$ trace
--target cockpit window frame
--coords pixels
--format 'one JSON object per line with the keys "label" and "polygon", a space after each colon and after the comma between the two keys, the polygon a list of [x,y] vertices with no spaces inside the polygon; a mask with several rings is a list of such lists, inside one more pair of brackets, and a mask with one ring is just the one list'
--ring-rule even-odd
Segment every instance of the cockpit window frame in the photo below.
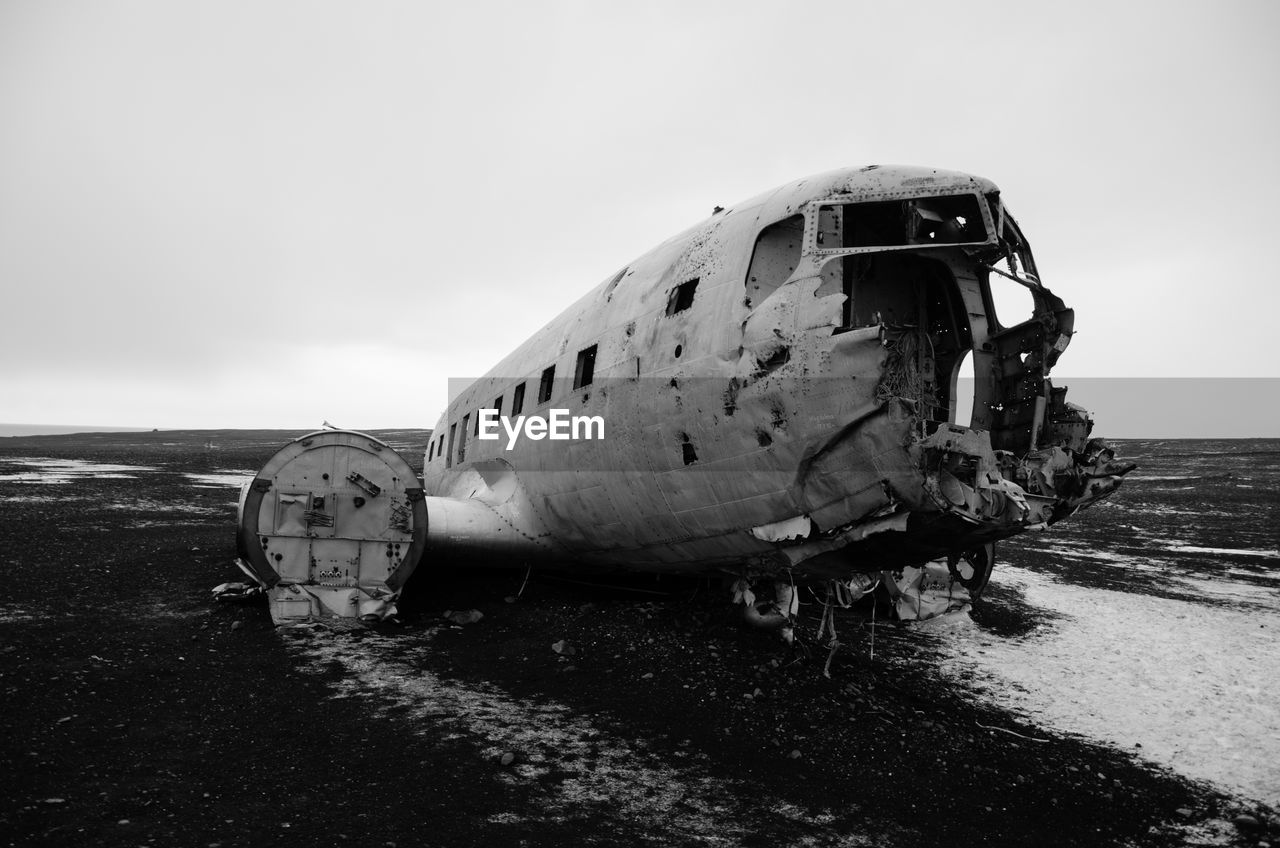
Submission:
{"label": "cockpit window frame", "polygon": [[[999,234],[985,195],[976,190],[954,189],[940,189],[931,185],[928,190],[878,192],[852,195],[835,195],[810,201],[804,205],[803,212],[805,220],[804,252],[809,255],[823,257],[845,256],[893,251],[914,251],[953,248],[969,248],[999,245]],[[981,241],[965,242],[927,243],[904,245],[874,245],[848,248],[844,247],[828,248],[819,246],[817,240],[821,207],[830,206],[962,196],[966,195],[974,198],[982,218],[987,238]]]}

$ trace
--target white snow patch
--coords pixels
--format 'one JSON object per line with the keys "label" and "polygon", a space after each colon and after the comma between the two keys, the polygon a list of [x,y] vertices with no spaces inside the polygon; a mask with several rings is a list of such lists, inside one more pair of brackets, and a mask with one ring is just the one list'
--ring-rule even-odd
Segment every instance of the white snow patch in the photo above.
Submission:
{"label": "white snow patch", "polygon": [[23,623],[36,620],[40,617],[25,610],[14,607],[0,607],[0,624],[6,624]]}
{"label": "white snow patch", "polygon": [[1228,516],[1232,513],[1220,510],[1198,509],[1182,509],[1174,507],[1139,502],[1129,503],[1110,501],[1106,501],[1092,508],[1096,510],[1098,506],[1110,505],[1110,507],[1121,511],[1137,513],[1144,516],[1193,516],[1198,518],[1205,516]]}
{"label": "white snow patch", "polygon": [[[400,641],[373,639],[335,644],[324,631],[292,631],[287,644],[316,672],[324,672],[333,662],[342,666],[344,676],[334,683],[342,696],[374,699],[408,709],[426,732],[479,743],[482,755],[496,762],[507,750],[518,755],[514,764],[496,774],[541,796],[528,815],[501,814],[501,824],[537,820],[564,822],[583,816],[615,816],[620,822],[649,821],[656,823],[648,842],[665,846],[691,839],[706,845],[739,845],[754,833],[752,818],[763,815],[773,823],[821,824],[822,815],[814,817],[785,802],[766,806],[753,787],[712,773],[703,754],[690,755],[680,766],[670,765],[641,741],[622,739],[561,703],[520,700],[492,687],[445,680],[398,657],[406,657]],[[860,846],[876,844],[867,836],[832,832],[821,844]],[[553,770],[571,775],[561,781],[533,781]],[[385,655],[385,648],[397,648],[397,658]]]}
{"label": "white snow patch", "polygon": [[1149,569],[1155,568],[1153,564],[1145,558],[1139,558],[1106,550],[1077,547],[1065,542],[1061,542],[1057,545],[1037,548],[1037,552],[1075,558],[1096,560],[1121,564],[1127,567],[1145,567]]}
{"label": "white snow patch", "polygon": [[254,480],[255,472],[247,470],[225,469],[209,473],[184,473],[197,487],[230,487],[238,489]]}
{"label": "white snow patch", "polygon": [[217,508],[193,504],[185,501],[162,501],[149,498],[135,498],[119,500],[104,505],[106,509],[152,513],[156,512],[175,512],[199,515],[222,514],[223,510]]}
{"label": "white snow patch", "polygon": [[59,493],[55,494],[31,494],[4,496],[0,498],[0,503],[56,503],[60,504],[72,502],[89,500],[88,497]]}
{"label": "white snow patch", "polygon": [[[943,670],[1003,707],[1016,709],[1049,726],[1112,743],[1162,763],[1187,776],[1207,780],[1266,803],[1280,802],[1280,712],[1275,705],[1275,688],[1280,675],[1280,598],[1251,586],[1250,599],[1268,604],[1241,609],[1059,583],[1033,571],[1007,566],[998,572],[998,581],[1021,583],[1027,603],[1062,616],[1026,638],[1000,640],[964,621],[941,644],[954,661]],[[1211,582],[1221,593],[1225,580]]]}
{"label": "white snow patch", "polygon": [[1226,579],[1219,575],[1207,574],[1194,574],[1190,575],[1169,575],[1169,579],[1176,589],[1179,583],[1192,598],[1199,597],[1206,597],[1269,609],[1280,601],[1280,587],[1262,587],[1245,582]]}
{"label": "white snow patch", "polygon": [[1273,580],[1280,580],[1280,572],[1273,571],[1269,572],[1255,571],[1242,568],[1227,568],[1225,574],[1237,577],[1244,577],[1252,579]]}
{"label": "white snow patch", "polygon": [[99,479],[136,479],[136,472],[152,472],[158,470],[153,467],[99,463],[82,460],[19,457],[0,459],[0,465],[15,466],[28,469],[0,475],[0,482],[18,482],[48,484],[63,484],[87,477]]}
{"label": "white snow patch", "polygon": [[1248,556],[1270,558],[1280,558],[1280,550],[1274,549],[1263,550],[1259,549],[1241,549],[1219,548],[1176,544],[1165,547],[1169,550],[1181,553],[1200,553]]}

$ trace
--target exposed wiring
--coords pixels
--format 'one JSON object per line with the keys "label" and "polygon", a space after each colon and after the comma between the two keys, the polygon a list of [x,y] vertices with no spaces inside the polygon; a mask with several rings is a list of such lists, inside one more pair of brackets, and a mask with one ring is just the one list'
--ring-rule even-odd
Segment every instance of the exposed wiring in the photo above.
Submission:
{"label": "exposed wiring", "polygon": [[919,361],[921,350],[927,351],[928,362],[935,362],[935,352],[932,340],[922,328],[901,328],[891,333],[886,333],[883,343],[887,353],[883,376],[876,389],[877,400],[882,403],[892,399],[900,399],[913,406],[918,414],[927,417],[930,410],[940,406],[935,390],[926,383]]}

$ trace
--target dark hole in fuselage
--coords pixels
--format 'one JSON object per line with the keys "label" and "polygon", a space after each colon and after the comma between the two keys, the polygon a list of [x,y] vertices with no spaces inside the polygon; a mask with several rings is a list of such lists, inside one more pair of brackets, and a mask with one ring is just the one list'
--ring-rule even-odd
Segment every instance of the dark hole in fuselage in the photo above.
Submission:
{"label": "dark hole in fuselage", "polygon": [[789,361],[790,353],[789,347],[783,346],[774,351],[766,360],[757,360],[757,368],[759,372],[766,374],[778,369]]}
{"label": "dark hole in fuselage", "polygon": [[686,466],[697,462],[698,458],[694,447],[690,442],[686,441],[682,443],[683,462]]}
{"label": "dark hole in fuselage", "polygon": [[726,416],[732,416],[735,412],[738,393],[740,389],[738,378],[732,378],[725,391],[723,399],[723,411]]}
{"label": "dark hole in fuselage", "polygon": [[666,313],[669,316],[689,309],[692,305],[699,280],[699,278],[694,278],[679,285],[670,292]]}

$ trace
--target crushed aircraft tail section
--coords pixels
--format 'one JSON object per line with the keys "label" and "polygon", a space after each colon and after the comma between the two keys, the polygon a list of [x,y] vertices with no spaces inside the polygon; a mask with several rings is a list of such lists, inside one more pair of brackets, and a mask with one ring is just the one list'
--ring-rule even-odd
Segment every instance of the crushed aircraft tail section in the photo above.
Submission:
{"label": "crushed aircraft tail section", "polygon": [[272,620],[278,624],[334,617],[376,621],[396,613],[396,599],[422,555],[426,540],[426,514],[422,487],[413,469],[390,446],[365,434],[341,430],[323,430],[302,436],[279,450],[241,492],[237,539],[241,567],[262,586],[268,597]]}

